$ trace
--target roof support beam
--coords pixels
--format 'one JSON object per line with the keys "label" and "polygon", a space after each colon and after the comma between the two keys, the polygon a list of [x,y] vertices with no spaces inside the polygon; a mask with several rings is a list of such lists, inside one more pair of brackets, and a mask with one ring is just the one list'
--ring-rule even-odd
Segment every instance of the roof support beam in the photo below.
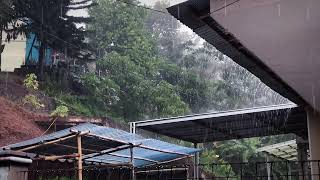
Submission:
{"label": "roof support beam", "polygon": [[77,136],[80,136],[88,134],[90,132],[79,132],[75,133],[72,133],[72,134],[65,137],[60,138],[45,142],[41,142],[40,144],[36,144],[19,150],[17,151],[23,152],[21,151],[26,151],[30,150],[46,145],[48,145],[60,142],[73,138]]}
{"label": "roof support beam", "polygon": [[118,147],[105,150],[98,153],[91,154],[84,156],[83,157],[84,161],[86,159],[93,158],[99,156],[106,155],[104,154],[109,154],[114,152],[123,150],[131,148],[140,146],[140,144],[138,145],[128,144],[130,145],[123,145]]}
{"label": "roof support beam", "polygon": [[[68,145],[60,144],[58,143],[54,143],[54,145],[55,145],[67,148],[77,150],[77,147],[72,146]],[[81,148],[84,150],[82,151],[86,151],[94,153],[98,153],[100,151],[85,148]],[[84,144],[83,142],[82,144]]]}
{"label": "roof support beam", "polygon": [[192,155],[184,153],[176,152],[175,151],[163,150],[155,148],[147,147],[149,146],[140,145],[140,147],[146,149],[154,151],[156,151],[164,153],[173,154],[180,155],[188,157],[191,157]]}
{"label": "roof support beam", "polygon": [[[157,163],[158,165],[159,161],[156,161],[151,159],[140,157],[138,157],[134,156],[133,159],[141,160],[150,162]],[[130,158],[130,156],[118,154],[119,153],[110,153],[109,155],[113,156],[126,158]]]}

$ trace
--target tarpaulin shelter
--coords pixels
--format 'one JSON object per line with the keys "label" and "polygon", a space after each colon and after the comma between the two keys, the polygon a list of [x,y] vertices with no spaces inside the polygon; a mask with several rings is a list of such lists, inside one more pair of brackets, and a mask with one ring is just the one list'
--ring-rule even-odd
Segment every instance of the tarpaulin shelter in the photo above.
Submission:
{"label": "tarpaulin shelter", "polygon": [[132,168],[132,175],[134,178],[134,168],[138,167],[155,165],[163,163],[166,163],[192,156],[195,153],[199,151],[199,149],[183,147],[176,145],[153,139],[148,139],[136,134],[132,134],[121,130],[86,123],[77,126],[25,141],[3,147],[2,149],[7,149],[15,151],[19,151],[37,154],[36,158],[41,158],[45,160],[50,160],[74,158],[78,158],[79,180],[81,176],[82,164],[85,163],[94,164],[96,163],[110,165],[126,165]]}

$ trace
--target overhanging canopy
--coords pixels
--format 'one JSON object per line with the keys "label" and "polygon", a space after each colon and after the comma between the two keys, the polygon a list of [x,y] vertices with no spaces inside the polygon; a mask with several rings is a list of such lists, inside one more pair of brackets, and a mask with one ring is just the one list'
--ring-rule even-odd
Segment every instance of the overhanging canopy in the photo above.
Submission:
{"label": "overhanging canopy", "polygon": [[199,149],[189,148],[176,145],[153,139],[148,139],[139,135],[133,134],[120,130],[87,123],[46,135],[19,143],[14,144],[3,147],[2,149],[8,149],[16,151],[21,151],[30,153],[34,153],[38,155],[52,156],[67,155],[77,153],[77,145],[76,136],[81,134],[82,140],[82,150],[84,154],[83,158],[84,162],[89,163],[95,162],[100,163],[118,165],[128,165],[130,161],[131,156],[129,148],[133,148],[133,165],[137,167],[164,163],[188,157],[199,151]]}
{"label": "overhanging canopy", "polygon": [[282,95],[294,102],[300,105],[310,104],[315,110],[320,110],[320,85],[319,81],[320,73],[320,64],[318,58],[320,54],[318,43],[320,39],[319,33],[320,29],[320,24],[319,20],[320,14],[320,1],[308,0],[303,1],[299,0],[283,0],[279,1],[271,0],[222,0],[189,0],[180,4],[168,8],[169,13],[186,25],[201,37],[242,66],[254,74],[270,87]]}
{"label": "overhanging canopy", "polygon": [[135,122],[132,124],[136,128],[141,129],[179,139],[195,143],[209,142],[254,137],[293,133],[302,137],[307,137],[307,133],[306,114],[304,110],[293,104],[286,104],[281,105],[244,109],[195,115],[151,120]]}

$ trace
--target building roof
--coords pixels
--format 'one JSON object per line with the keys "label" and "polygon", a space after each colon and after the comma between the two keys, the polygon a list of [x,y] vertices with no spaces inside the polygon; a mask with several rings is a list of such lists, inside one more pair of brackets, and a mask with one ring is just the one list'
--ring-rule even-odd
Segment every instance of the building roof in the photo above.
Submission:
{"label": "building roof", "polygon": [[121,130],[100,126],[88,123],[79,125],[50,134],[42,136],[22,142],[3,147],[2,149],[8,149],[16,151],[21,151],[29,153],[33,153],[39,155],[52,155],[56,156],[67,155],[77,153],[77,144],[76,137],[80,134],[82,138],[82,147],[84,155],[84,161],[88,163],[92,162],[110,164],[129,164],[130,160],[130,154],[129,149],[133,147],[133,154],[134,160],[133,165],[136,167],[164,163],[192,156],[195,153],[199,151],[199,149],[189,148],[176,145],[153,139],[148,139],[136,134],[132,134]]}
{"label": "building roof", "polygon": [[279,158],[284,159],[291,161],[297,161],[298,159],[297,145],[296,140],[290,140],[292,141],[288,141],[270,145],[262,147],[258,149],[257,148],[257,152],[263,152],[274,156]]}
{"label": "building roof", "polygon": [[317,10],[320,6],[320,2],[311,1],[307,3],[304,1],[295,0],[291,1],[257,1],[251,0],[228,2],[225,9],[225,3],[221,1],[200,0],[190,0],[168,8],[169,13],[191,29],[201,37],[232,59],[237,63],[248,70],[255,75],[270,87],[293,102],[302,106],[309,105],[320,111],[320,94],[318,82],[319,72],[318,70],[320,65],[317,59],[319,51],[318,48],[320,24],[318,21],[320,14]]}
{"label": "building roof", "polygon": [[211,113],[201,114],[186,116],[151,120],[134,122],[133,124],[137,129],[141,129],[149,131],[190,142],[197,143],[209,142],[254,137],[293,133],[302,137],[307,137],[306,113],[303,109],[293,104],[285,104],[280,105],[243,109]]}

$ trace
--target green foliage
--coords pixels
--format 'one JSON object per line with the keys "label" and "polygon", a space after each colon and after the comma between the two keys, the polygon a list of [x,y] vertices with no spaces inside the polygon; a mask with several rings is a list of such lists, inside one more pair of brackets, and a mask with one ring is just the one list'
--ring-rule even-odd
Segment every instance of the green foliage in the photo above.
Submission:
{"label": "green foliage", "polygon": [[111,116],[113,115],[104,109],[106,108],[96,103],[96,101],[92,100],[90,97],[82,96],[67,94],[61,94],[55,98],[57,99],[57,100],[59,104],[63,105],[69,108],[69,114],[74,115],[79,115],[89,117],[96,117],[94,116],[100,117]]}
{"label": "green foliage", "polygon": [[151,100],[150,106],[153,107],[149,110],[155,112],[152,114],[156,114],[156,117],[177,116],[182,114],[186,114],[188,111],[188,105],[182,101],[180,97],[176,91],[174,86],[165,81],[161,81],[154,87],[156,88],[151,89],[150,102]]}
{"label": "green foliage", "polygon": [[[170,82],[162,77],[161,64],[165,62],[158,54],[154,39],[144,26],[147,15],[145,10],[119,2],[108,0],[101,0],[98,5],[94,7],[89,11],[90,16],[96,20],[88,28],[93,32],[94,36],[91,36],[91,45],[97,48],[101,57],[97,62],[97,67],[102,73],[101,77],[93,74],[87,74],[82,78],[82,82],[90,99],[106,108],[105,111],[110,113],[117,117],[121,117],[126,120],[136,120],[146,118],[163,117],[181,115],[189,112],[189,107],[180,96],[179,89],[177,85]],[[135,0],[131,3],[137,3]]]}
{"label": "green foliage", "polygon": [[235,176],[235,174],[233,171],[232,166],[227,163],[227,162],[220,158],[219,159],[219,155],[213,150],[205,150],[201,155],[201,164],[205,165],[203,167],[206,172],[210,172],[211,173],[216,177],[226,177]]}
{"label": "green foliage", "polygon": [[209,166],[205,166],[205,170],[209,172],[213,172],[217,176],[226,177],[232,175],[240,175],[242,170],[243,176],[253,176],[255,172],[255,166],[247,165],[243,165],[242,168],[237,164],[232,163],[247,162],[256,162],[265,160],[261,155],[256,152],[257,148],[261,146],[261,138],[251,138],[249,139],[232,140],[215,143],[213,148],[205,148],[205,150],[201,156],[201,161],[205,164],[212,164],[210,163],[217,164],[213,166],[215,167]]}
{"label": "green foliage", "polygon": [[23,82],[24,85],[27,89],[36,91],[37,89],[38,91],[39,85],[39,81],[38,83],[37,76],[33,73],[29,74],[27,74],[26,77]]}
{"label": "green foliage", "polygon": [[248,162],[253,159],[257,159],[258,155],[256,151],[256,150],[261,144],[260,138],[251,138],[247,139],[233,140],[226,141],[219,143],[216,147],[217,153],[227,161],[230,162]]}
{"label": "green foliage", "polygon": [[23,105],[23,106],[27,104],[31,105],[33,108],[38,109],[43,108],[44,106],[36,95],[35,95],[31,93],[35,93],[38,90],[39,86],[38,79],[37,81],[37,77],[35,74],[31,73],[32,74],[27,74],[26,77],[23,82],[24,86],[29,90],[29,93],[26,95],[25,96],[22,101]]}
{"label": "green foliage", "polygon": [[23,101],[23,107],[26,104],[28,104],[35,108],[35,109],[39,109],[44,107],[44,103],[43,105],[38,98],[35,95],[29,94],[25,96],[22,101]]}
{"label": "green foliage", "polygon": [[85,86],[85,89],[88,94],[88,96],[90,96],[96,99],[96,101],[103,105],[105,107],[111,106],[119,101],[119,91],[120,91],[119,87],[115,82],[110,79],[106,77],[99,77],[93,74],[89,74],[87,75],[82,77],[82,80]]}
{"label": "green foliage", "polygon": [[51,112],[50,116],[53,117],[67,117],[69,112],[69,111],[68,107],[67,107],[63,105],[58,105],[60,106],[57,106],[55,110]]}

